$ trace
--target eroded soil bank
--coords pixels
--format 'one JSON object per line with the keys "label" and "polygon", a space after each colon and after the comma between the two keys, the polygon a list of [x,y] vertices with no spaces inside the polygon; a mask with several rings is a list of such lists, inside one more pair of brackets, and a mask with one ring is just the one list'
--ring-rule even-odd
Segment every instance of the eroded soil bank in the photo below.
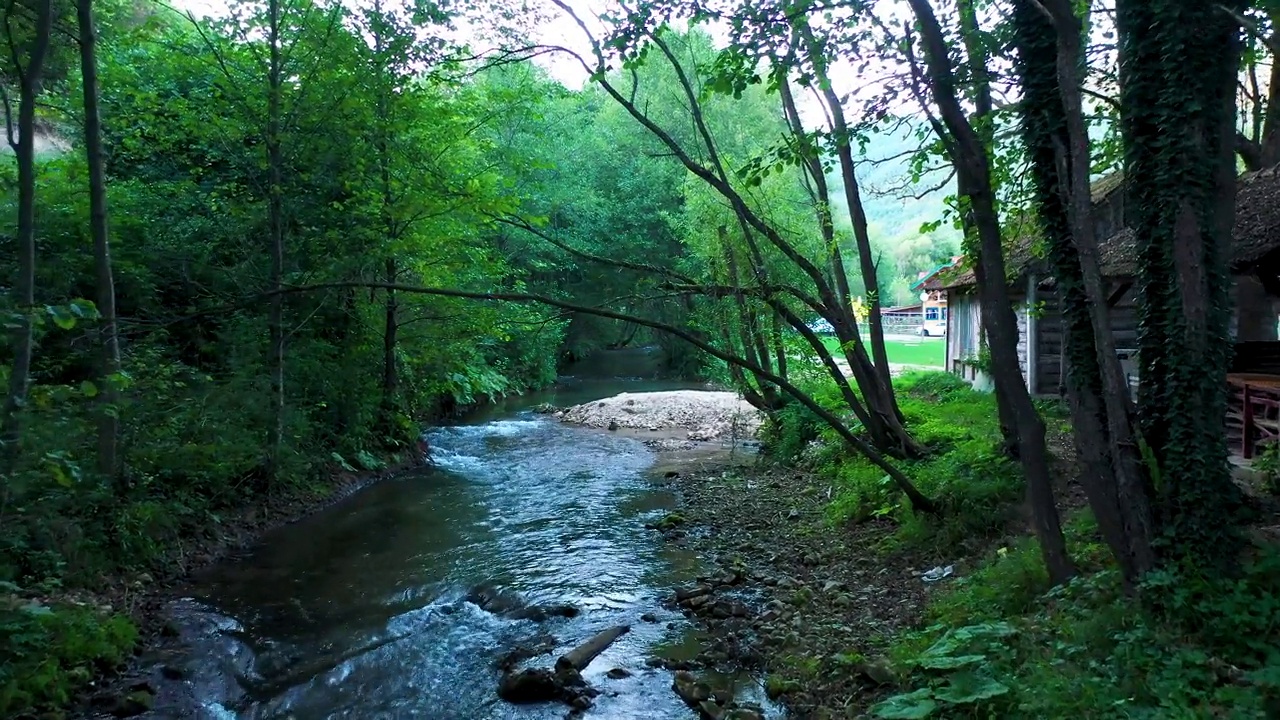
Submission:
{"label": "eroded soil bank", "polygon": [[[889,527],[870,523],[843,529],[831,527],[824,516],[834,489],[816,474],[762,464],[682,472],[659,481],[679,498],[678,510],[653,527],[669,544],[695,551],[714,569],[697,582],[674,589],[669,602],[699,623],[710,637],[706,650],[693,660],[673,664],[686,671],[686,687],[676,690],[693,702],[715,689],[716,671],[742,666],[759,672],[768,694],[786,704],[795,718],[855,718],[880,694],[879,689],[892,681],[887,666],[877,660],[879,649],[890,635],[919,621],[929,586],[921,577],[925,569],[904,558],[887,558],[875,548],[889,533]],[[715,718],[714,707],[703,715]]]}

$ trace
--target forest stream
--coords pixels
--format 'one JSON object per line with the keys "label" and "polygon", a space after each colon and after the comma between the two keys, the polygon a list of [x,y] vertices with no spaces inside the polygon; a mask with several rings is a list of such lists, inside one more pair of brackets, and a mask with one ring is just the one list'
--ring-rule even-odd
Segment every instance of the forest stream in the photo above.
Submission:
{"label": "forest stream", "polygon": [[[690,388],[686,385],[628,378],[565,378],[554,390],[501,406],[428,434],[436,465],[387,479],[303,520],[269,533],[257,546],[198,575],[171,608],[174,638],[147,658],[161,680],[153,717],[256,718],[561,718],[568,710],[559,704],[512,705],[497,699],[498,659],[516,647],[542,644],[552,650],[526,664],[545,665],[603,628],[628,624],[632,629],[587,667],[583,677],[601,692],[584,718],[696,718],[672,690],[672,672],[645,664],[654,655],[674,659],[698,653],[699,637],[682,615],[662,605],[674,585],[694,578],[700,571],[697,557],[666,544],[643,524],[668,512],[675,499],[653,483],[657,455],[636,437],[569,426],[530,410],[538,403],[574,404],[629,391]],[[467,599],[468,592],[484,582],[517,594],[535,606],[568,605],[581,610],[574,618],[554,617],[541,622],[492,614]],[[768,706],[756,678],[737,680],[738,697]]]}

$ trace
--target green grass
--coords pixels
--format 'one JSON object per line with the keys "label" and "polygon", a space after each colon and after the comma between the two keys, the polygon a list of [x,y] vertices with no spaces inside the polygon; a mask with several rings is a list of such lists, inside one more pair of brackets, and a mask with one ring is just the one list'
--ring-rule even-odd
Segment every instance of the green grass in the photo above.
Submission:
{"label": "green grass", "polygon": [[[945,364],[945,338],[926,338],[922,337],[917,339],[905,340],[886,340],[886,352],[890,363],[897,364],[942,368]],[[834,337],[825,337],[824,341],[827,347],[834,352],[839,350],[839,341]]]}

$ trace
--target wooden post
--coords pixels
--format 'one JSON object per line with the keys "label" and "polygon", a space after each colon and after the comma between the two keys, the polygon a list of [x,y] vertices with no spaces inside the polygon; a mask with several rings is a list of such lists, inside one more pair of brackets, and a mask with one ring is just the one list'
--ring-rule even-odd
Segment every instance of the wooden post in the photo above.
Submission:
{"label": "wooden post", "polygon": [[1243,404],[1242,411],[1242,457],[1246,460],[1252,459],[1252,445],[1251,440],[1253,417],[1249,387],[1248,382],[1242,383],[1242,400]]}

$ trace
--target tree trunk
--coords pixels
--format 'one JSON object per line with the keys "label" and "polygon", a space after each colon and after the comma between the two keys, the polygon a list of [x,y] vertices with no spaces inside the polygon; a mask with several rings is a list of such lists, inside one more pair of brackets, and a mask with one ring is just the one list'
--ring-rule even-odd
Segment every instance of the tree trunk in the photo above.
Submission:
{"label": "tree trunk", "polygon": [[[397,405],[398,377],[396,357],[397,337],[399,328],[397,298],[395,289],[388,289],[386,293],[383,353],[383,375],[382,386],[384,411],[389,420]],[[385,276],[387,284],[397,283],[397,264],[395,258],[389,256],[385,261]]]}
{"label": "tree trunk", "polygon": [[98,469],[106,478],[118,478],[120,474],[118,455],[119,428],[116,381],[121,365],[117,328],[113,272],[110,254],[107,205],[96,58],[96,32],[93,19],[92,0],[79,0],[77,5],[80,43],[85,121],[85,146],[90,185],[90,228],[93,241],[97,283],[97,307],[100,317],[98,332],[100,351],[98,411]]}
{"label": "tree trunk", "polygon": [[[1019,454],[1026,480],[1033,525],[1051,581],[1059,585],[1076,573],[1066,549],[1052,488],[1044,423],[1034,405],[1020,369],[1017,355],[1018,327],[1007,283],[1000,227],[991,178],[987,145],[968,119],[960,103],[945,37],[928,0],[909,0],[922,32],[930,90],[945,123],[942,138],[956,167],[958,181],[969,202],[969,210],[978,241],[978,257],[974,265],[984,328],[988,339],[996,391],[1004,395],[1018,433]],[[985,73],[985,57],[971,55],[969,62],[976,70],[970,74],[978,78]],[[980,115],[990,108],[990,99],[985,88],[981,88]]]}
{"label": "tree trunk", "polygon": [[568,669],[582,671],[600,654],[630,630],[630,626],[623,625],[609,628],[598,633],[586,641],[560,657],[556,663],[557,671]]}
{"label": "tree trunk", "polygon": [[[794,136],[807,150],[803,157],[811,187],[816,216],[824,246],[830,249],[830,263],[836,279],[835,297],[827,300],[827,318],[841,343],[850,371],[863,394],[869,417],[865,424],[876,445],[897,456],[906,458],[923,456],[924,450],[906,429],[891,383],[887,363],[868,357],[853,317],[847,281],[842,258],[837,245],[830,209],[830,195],[821,160],[816,151],[807,141],[788,78],[784,74],[778,81],[784,111]],[[871,326],[873,353],[876,346],[874,337],[880,325],[877,313]],[[879,346],[883,354],[883,337],[881,332]],[[837,379],[837,384],[848,385],[844,379]]]}
{"label": "tree trunk", "polygon": [[[881,312],[883,300],[879,288],[877,270],[869,238],[868,223],[861,198],[852,149],[850,132],[840,99],[829,79],[826,68],[826,54],[806,22],[800,21],[797,25],[807,47],[821,94],[831,120],[844,189],[857,249],[861,275],[866,289],[869,311],[867,322],[869,330],[872,357],[881,382],[891,387],[891,376],[885,345]],[[832,246],[838,261],[840,274],[837,278],[847,303],[850,299],[848,285],[838,247],[833,241]],[[900,417],[900,411],[894,402],[894,411]]]}
{"label": "tree trunk", "polygon": [[1156,516],[1162,533],[1171,538],[1168,559],[1194,563],[1202,570],[1228,570],[1236,564],[1243,541],[1238,529],[1243,496],[1231,477],[1223,428],[1226,406],[1226,378],[1232,347],[1229,329],[1231,306],[1228,260],[1234,219],[1235,169],[1235,91],[1240,49],[1239,29],[1226,10],[1239,14],[1247,8],[1244,0],[1213,4],[1187,0],[1119,0],[1116,11],[1121,44],[1127,48],[1121,99],[1126,175],[1143,181],[1129,183],[1127,207],[1133,211],[1132,226],[1138,239],[1140,398],[1139,425],[1159,497]]}
{"label": "tree trunk", "polygon": [[1024,101],[1022,105],[1024,140],[1030,150],[1042,229],[1049,241],[1063,316],[1064,356],[1068,358],[1068,385],[1078,451],[1083,469],[1082,482],[1100,528],[1118,562],[1128,588],[1135,588],[1139,577],[1153,567],[1152,534],[1147,480],[1133,432],[1128,386],[1116,353],[1093,216],[1090,182],[1090,147],[1083,112],[1081,77],[1083,28],[1070,2],[1050,0],[1040,7],[1023,0],[1015,10],[1016,41],[1019,49]]}
{"label": "tree trunk", "polygon": [[282,182],[281,113],[283,74],[281,44],[281,17],[280,0],[268,0],[269,36],[268,101],[266,137],[268,176],[268,212],[270,269],[269,284],[275,293],[271,298],[268,318],[270,342],[269,367],[271,381],[271,425],[268,441],[269,463],[269,477],[273,482],[277,481],[284,450],[285,378],[285,337],[283,321],[283,274],[285,237]]}
{"label": "tree trunk", "polygon": [[35,168],[35,110],[42,83],[43,65],[48,51],[52,21],[51,0],[39,0],[36,4],[36,21],[25,68],[16,68],[20,86],[17,143],[11,134],[8,139],[15,152],[18,169],[18,215],[16,244],[18,253],[18,274],[12,290],[15,316],[12,338],[14,359],[10,374],[8,393],[0,420],[0,445],[3,449],[6,468],[12,467],[18,456],[21,437],[19,414],[26,402],[34,340],[31,314],[34,310],[35,267],[36,263],[35,224],[36,173]]}
{"label": "tree trunk", "polygon": [[[1005,413],[1015,429],[1018,454],[1025,477],[1033,525],[1051,581],[1060,585],[1076,573],[1065,545],[1053,491],[1044,423],[1034,405],[1020,368],[1017,354],[1018,326],[1007,284],[999,224],[992,198],[988,192],[972,191],[969,197],[973,210],[980,246],[974,267],[984,327],[988,337],[994,382],[1005,406]],[[980,178],[983,171],[973,167],[958,171],[967,174],[973,171]],[[989,182],[981,187],[989,188]]]}

